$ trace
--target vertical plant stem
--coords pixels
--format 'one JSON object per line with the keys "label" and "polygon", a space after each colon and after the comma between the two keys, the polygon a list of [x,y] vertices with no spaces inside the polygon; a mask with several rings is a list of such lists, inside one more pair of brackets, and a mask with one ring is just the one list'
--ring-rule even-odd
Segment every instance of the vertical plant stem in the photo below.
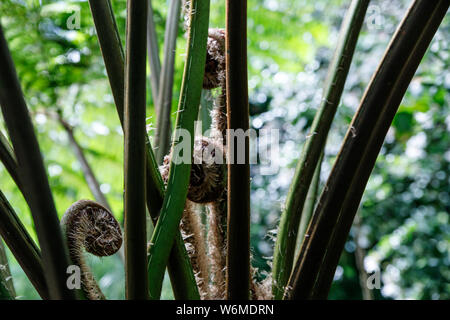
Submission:
{"label": "vertical plant stem", "polygon": [[3,114],[14,149],[18,164],[21,170],[21,181],[25,187],[29,196],[29,202],[41,249],[46,279],[51,299],[75,299],[75,294],[66,287],[66,272],[68,264],[68,259],[65,246],[63,242],[57,214],[38,143],[31,120],[9,50],[1,28],[0,28],[0,68],[0,102]]}
{"label": "vertical plant stem", "polygon": [[180,226],[184,240],[196,278],[197,284],[202,300],[210,299],[209,280],[209,273],[208,268],[204,225],[201,220],[200,214],[198,212],[198,208],[196,204],[187,199],[182,217]]}
{"label": "vertical plant stem", "polygon": [[124,110],[124,53],[122,45],[110,1],[108,0],[89,0],[89,2],[101,50],[115,103],[119,116],[120,121],[123,128]]}
{"label": "vertical plant stem", "polygon": [[200,100],[206,56],[206,42],[208,33],[209,11],[210,0],[191,0],[190,27],[187,45],[187,54],[178,109],[176,131],[173,143],[174,147],[181,142],[189,147],[183,149],[183,153],[188,152],[188,163],[184,162],[179,153],[174,151],[170,165],[168,182],[160,217],[157,223],[153,234],[149,251],[148,272],[150,299],[158,299],[160,296],[164,272],[169,256],[169,249],[173,244],[185,204],[190,174],[191,162],[194,139],[194,122],[197,118]]}
{"label": "vertical plant stem", "polygon": [[159,82],[161,70],[161,65],[159,55],[159,49],[157,36],[156,29],[153,17],[153,12],[152,1],[148,0],[148,6],[147,29],[147,45],[149,61],[150,69],[150,82],[155,109],[157,115],[159,111],[157,103],[158,102],[159,86]]}
{"label": "vertical plant stem", "polygon": [[4,279],[5,286],[8,290],[12,297],[16,296],[13,280],[10,269],[10,265],[9,265],[6,253],[6,249],[3,242],[1,238],[0,239],[0,279]]}
{"label": "vertical plant stem", "polygon": [[298,228],[305,201],[312,178],[320,156],[324,148],[329,130],[341,98],[360,30],[368,7],[369,0],[353,0],[343,21],[337,47],[329,69],[322,101],[316,114],[308,137],[303,148],[286,201],[286,208],[282,214],[278,230],[273,263],[273,291],[275,299],[282,299],[284,289],[290,275],[294,258]]}
{"label": "vertical plant stem", "polygon": [[[230,130],[242,130],[246,133],[249,128],[248,84],[247,79],[247,1],[226,0],[226,80],[227,86],[226,90],[227,104],[228,126],[227,143],[228,162],[227,234],[227,264],[226,285],[227,299],[249,300],[250,290],[250,176],[249,153],[249,138],[245,137],[244,155],[236,153],[242,152],[242,146],[236,144]],[[244,156],[244,163],[236,163],[236,157],[241,160]],[[239,143],[243,141],[238,138]]]}
{"label": "vertical plant stem", "polygon": [[125,252],[126,262],[125,266],[126,284],[126,299],[147,299],[146,264],[147,260],[146,247],[146,221],[145,164],[146,158],[145,147],[146,125],[145,121],[146,107],[146,47],[147,1],[139,0],[127,0],[127,37],[126,42],[127,46],[125,76],[125,108],[124,113],[125,153],[124,157],[125,167],[124,221],[125,237]]}
{"label": "vertical plant stem", "polygon": [[226,211],[227,200],[225,196],[223,196],[216,201],[208,204],[208,212],[209,228],[207,236],[207,241],[209,249],[208,252],[211,277],[211,299],[221,300],[225,298],[226,268],[226,249],[227,245],[226,239],[227,235],[226,231],[227,223],[227,209]]}
{"label": "vertical plant stem", "polygon": [[307,231],[309,236],[303,244],[289,283],[290,290],[286,290],[285,297],[295,299],[310,299],[327,298],[335,270],[368,179],[375,163],[378,154],[390,125],[406,90],[431,40],[442,20],[450,4],[448,0],[437,1],[415,0],[411,6],[392,39],[378,68],[365,92],[357,112],[349,128],[331,173],[322,193],[312,221]]}
{"label": "vertical plant stem", "polygon": [[[120,121],[123,128],[124,118],[123,112],[124,110],[124,57],[123,50],[111,5],[109,0],[91,0],[89,1],[101,49],[117,110]],[[147,156],[147,200],[149,204],[149,210],[153,219],[156,219],[159,214],[164,194],[164,186],[154,156],[150,142],[146,134]]]}
{"label": "vertical plant stem", "polygon": [[154,141],[156,153],[156,159],[158,164],[161,165],[165,155],[169,153],[170,148],[171,130],[171,111],[173,91],[174,69],[176,42],[178,31],[181,7],[181,0],[171,0],[170,2],[169,11],[166,23],[166,29],[164,47],[164,59],[160,77],[159,88],[157,103],[157,126]]}
{"label": "vertical plant stem", "polygon": [[301,217],[297,239],[296,251],[295,256],[297,256],[299,252],[302,243],[305,236],[305,233],[314,211],[317,198],[320,181],[320,177],[321,167],[323,156],[323,151],[315,170],[313,178],[310,185]]}
{"label": "vertical plant stem", "polygon": [[[119,118],[123,127],[123,110],[124,101],[123,97],[124,87],[124,58],[123,51],[116,25],[114,15],[109,0],[91,0],[89,1],[103,56],[115,102]],[[191,299],[198,299],[199,295],[191,265],[180,232],[176,230],[176,240],[170,256],[168,269],[175,298],[184,300]],[[162,180],[148,136],[146,134],[146,156],[147,160],[146,165],[146,190],[147,208],[155,225],[158,220],[164,196],[164,184]]]}

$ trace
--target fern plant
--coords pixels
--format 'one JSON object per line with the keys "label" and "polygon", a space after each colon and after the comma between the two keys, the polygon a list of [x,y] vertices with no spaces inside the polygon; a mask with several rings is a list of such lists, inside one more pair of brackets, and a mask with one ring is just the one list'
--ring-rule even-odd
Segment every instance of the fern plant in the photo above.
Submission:
{"label": "fern plant", "polygon": [[[249,130],[249,112],[247,74],[247,1],[226,0],[226,29],[209,29],[210,0],[171,0],[164,44],[164,61],[160,61],[151,1],[127,0],[126,49],[122,45],[110,0],[89,0],[91,11],[116,108],[124,133],[124,229],[120,228],[104,198],[95,201],[81,199],[69,208],[60,223],[31,119],[3,31],[0,26],[0,103],[9,138],[0,135],[0,159],[22,193],[31,211],[40,246],[33,241],[5,196],[0,191],[0,234],[42,299],[106,299],[84,261],[84,251],[101,256],[113,254],[123,245],[127,299],[160,299],[164,274],[167,268],[175,298],[187,300],[208,299],[327,299],[335,270],[366,185],[387,132],[404,94],[426,50],[448,9],[450,0],[414,0],[394,34],[361,100],[359,107],[350,124],[331,172],[323,189],[318,191],[318,177],[328,133],[339,104],[368,5],[370,0],[352,0],[342,23],[339,39],[323,90],[323,98],[314,119],[309,137],[304,145],[281,217],[274,252],[272,274],[261,282],[256,280],[250,252],[250,165],[248,136],[240,146],[231,132]],[[185,18],[187,49],[176,121],[171,142],[170,103],[174,78],[174,54],[180,11]],[[158,115],[154,149],[146,130],[146,74],[147,52],[151,73],[152,96]],[[0,273],[0,299],[15,299],[8,270]],[[217,92],[211,115],[199,110],[202,94],[213,89]],[[212,124],[209,136],[194,137],[194,123],[199,115]],[[79,267],[81,274],[80,291],[68,286],[67,272],[71,266]],[[151,236],[146,234],[146,214],[155,226]],[[6,264],[4,250],[0,245],[0,264]],[[92,183],[93,195],[100,195],[98,184]],[[60,116],[56,115],[70,135],[71,130]],[[94,175],[84,160],[88,177]],[[179,152],[182,144],[190,146]]]}

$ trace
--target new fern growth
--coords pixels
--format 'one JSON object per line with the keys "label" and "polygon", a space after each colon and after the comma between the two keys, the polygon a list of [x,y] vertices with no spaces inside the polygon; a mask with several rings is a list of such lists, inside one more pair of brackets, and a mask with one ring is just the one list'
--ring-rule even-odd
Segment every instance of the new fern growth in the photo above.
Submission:
{"label": "new fern growth", "polygon": [[65,232],[65,240],[69,249],[69,253],[72,263],[80,268],[81,274],[81,287],[86,297],[91,300],[103,300],[105,297],[95,280],[88,266],[84,257],[84,250],[99,257],[109,256],[117,252],[120,248],[122,244],[122,233],[119,224],[109,210],[94,201],[88,200],[79,200],[68,208],[61,220],[61,224]]}

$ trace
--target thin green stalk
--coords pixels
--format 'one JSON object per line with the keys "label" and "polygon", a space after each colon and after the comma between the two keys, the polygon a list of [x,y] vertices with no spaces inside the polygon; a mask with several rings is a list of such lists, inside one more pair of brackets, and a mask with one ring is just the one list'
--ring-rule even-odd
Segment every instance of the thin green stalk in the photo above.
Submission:
{"label": "thin green stalk", "polygon": [[2,278],[3,280],[6,288],[12,297],[16,297],[16,291],[15,291],[13,279],[11,274],[10,267],[7,256],[6,251],[6,249],[3,242],[1,238],[0,239],[0,282]]}
{"label": "thin green stalk", "polygon": [[[206,54],[206,44],[208,32],[209,12],[210,0],[191,0],[190,27],[187,43],[187,55],[185,65],[178,109],[176,131],[173,143],[173,148],[180,142],[189,147],[183,149],[183,153],[187,152],[192,155],[194,139],[194,122],[197,118],[202,87]],[[149,250],[148,272],[150,299],[159,299],[163,280],[164,272],[169,256],[169,249],[173,244],[179,225],[185,204],[190,176],[191,156],[186,164],[179,153],[174,151],[170,167],[168,182],[160,217],[156,225]],[[180,141],[180,137],[189,141]]]}
{"label": "thin green stalk", "polygon": [[[227,150],[229,157],[228,169],[227,204],[227,254],[226,283],[227,299],[234,300],[248,300],[250,295],[250,175],[249,152],[249,137],[245,138],[244,155],[237,153],[242,152],[240,138],[236,144],[235,138],[231,136],[231,130],[247,132],[249,128],[249,117],[247,67],[247,1],[226,0],[226,75],[227,115],[228,119]],[[240,163],[235,159],[244,158],[244,163]]]}
{"label": "thin green stalk", "polygon": [[163,161],[164,156],[168,154],[170,149],[171,131],[171,111],[173,91],[174,72],[174,68],[176,48],[176,41],[178,33],[181,7],[181,0],[171,0],[166,24],[166,28],[164,44],[164,57],[163,64],[160,76],[159,89],[157,103],[157,125],[154,140],[157,163],[161,165]]}
{"label": "thin green stalk", "polygon": [[308,226],[314,211],[317,198],[318,194],[320,179],[321,166],[323,157],[323,151],[315,170],[313,178],[310,185],[301,217],[298,233],[297,240],[295,256],[298,256],[299,251],[304,238],[306,230]]}
{"label": "thin green stalk", "polygon": [[[388,49],[375,77],[379,76],[378,83],[373,80],[372,94],[367,89],[363,103],[367,109],[369,104],[380,106],[380,100],[375,97],[381,94],[386,94],[385,106],[381,117],[371,135],[370,141],[362,159],[356,171],[351,185],[339,214],[339,220],[332,235],[327,253],[321,265],[312,296],[313,299],[325,299],[330,289],[334,273],[352,225],[355,215],[358,210],[362,196],[387,132],[405,92],[430,43],[449,7],[449,1],[439,1],[439,3],[430,4],[425,1],[416,1],[411,7],[409,12],[396,33],[389,47],[396,56],[388,57]],[[385,83],[392,74],[382,69],[397,66],[400,61],[405,62],[396,80],[392,80],[393,86],[386,91],[386,87],[380,89]],[[415,42],[415,46],[409,51],[406,47],[410,46],[410,42]],[[408,33],[411,37],[409,41],[404,39]],[[416,34],[418,26],[421,34]],[[397,49],[403,53],[394,53]],[[404,42],[400,43],[401,38]]]}
{"label": "thin green stalk", "polygon": [[[97,31],[98,38],[115,102],[119,118],[123,128],[124,116],[124,73],[125,71],[123,50],[111,5],[109,0],[89,0],[90,4],[95,26]],[[164,195],[164,186],[152,149],[148,136],[146,136],[147,154],[147,196],[148,208],[153,219],[157,219],[161,206]]]}
{"label": "thin green stalk", "polygon": [[[123,51],[113,13],[109,0],[92,0],[89,1],[103,56],[115,102],[119,118],[123,127],[123,119],[124,101],[123,97],[124,87],[124,58]],[[175,298],[184,300],[193,299],[198,299],[199,295],[191,265],[180,232],[177,230],[177,241],[172,249],[168,267]],[[148,136],[146,136],[146,156],[147,160],[146,165],[146,191],[147,207],[154,224],[157,222],[162,205],[164,196],[164,184],[162,180]]]}
{"label": "thin green stalk", "polygon": [[152,1],[148,0],[148,6],[147,29],[147,45],[149,61],[150,69],[150,81],[153,99],[154,104],[157,115],[159,111],[157,106],[159,90],[159,82],[161,71],[161,65],[159,55],[159,49],[158,42],[155,25],[153,17],[153,12]]}
{"label": "thin green stalk", "polygon": [[367,182],[387,132],[405,92],[431,40],[442,20],[450,4],[448,0],[437,1],[415,0],[411,6],[392,39],[378,68],[365,92],[357,112],[349,128],[331,173],[321,195],[319,203],[307,232],[310,236],[304,242],[289,283],[290,290],[286,291],[285,297],[295,299],[309,299],[325,298],[328,294],[336,267]]}
{"label": "thin green stalk", "polygon": [[3,114],[14,149],[18,164],[21,170],[21,181],[28,192],[29,202],[42,252],[42,258],[46,279],[51,299],[75,299],[75,294],[66,287],[66,272],[68,264],[68,259],[60,228],[57,214],[38,143],[15,69],[1,26],[0,28],[0,76],[0,102]]}
{"label": "thin green stalk", "polygon": [[126,299],[147,299],[148,288],[146,279],[147,273],[146,264],[147,260],[146,229],[146,195],[145,186],[146,154],[145,150],[146,122],[146,41],[147,17],[147,1],[137,0],[127,0],[127,23],[126,42],[127,46],[125,76],[125,104],[124,117],[125,149],[124,160],[125,164],[124,197],[125,261]]}
{"label": "thin green stalk", "polygon": [[109,80],[113,96],[122,126],[123,128],[124,112],[124,74],[125,70],[124,63],[124,52],[117,27],[110,1],[108,0],[89,0],[89,2],[101,50]]}
{"label": "thin green stalk", "polygon": [[302,211],[311,181],[320,156],[324,148],[328,134],[342,94],[359,34],[369,2],[369,0],[353,0],[343,21],[337,47],[329,69],[322,102],[316,114],[308,137],[303,148],[286,201],[286,208],[281,217],[274,253],[273,268],[273,293],[275,299],[282,299],[284,289],[290,275],[294,258],[297,234]]}

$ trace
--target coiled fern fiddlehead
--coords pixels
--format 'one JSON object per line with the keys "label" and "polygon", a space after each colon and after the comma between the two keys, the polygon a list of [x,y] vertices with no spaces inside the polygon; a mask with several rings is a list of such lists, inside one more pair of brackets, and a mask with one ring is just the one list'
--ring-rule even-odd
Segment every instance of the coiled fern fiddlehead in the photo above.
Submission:
{"label": "coiled fern fiddlehead", "polygon": [[83,248],[90,253],[100,257],[105,256],[109,256],[117,252],[120,248],[122,244],[122,233],[119,224],[109,210],[94,201],[88,200],[79,200],[68,208],[61,220],[61,225],[65,233],[65,238],[69,249],[69,253],[72,263],[80,268],[81,276],[81,287],[87,299],[94,300],[103,300],[105,297],[95,280],[86,262],[84,255]]}
{"label": "coiled fern fiddlehead", "polygon": [[[222,195],[224,191],[224,168],[225,164],[224,155],[221,145],[215,144],[214,140],[205,137],[195,140],[194,152],[187,198],[180,227],[196,278],[199,289],[202,299],[207,299],[211,298],[211,291],[209,285],[208,259],[205,237],[205,227],[198,212],[198,204],[207,204],[218,200]],[[171,155],[167,155],[160,169],[163,180],[167,182],[169,171]]]}

